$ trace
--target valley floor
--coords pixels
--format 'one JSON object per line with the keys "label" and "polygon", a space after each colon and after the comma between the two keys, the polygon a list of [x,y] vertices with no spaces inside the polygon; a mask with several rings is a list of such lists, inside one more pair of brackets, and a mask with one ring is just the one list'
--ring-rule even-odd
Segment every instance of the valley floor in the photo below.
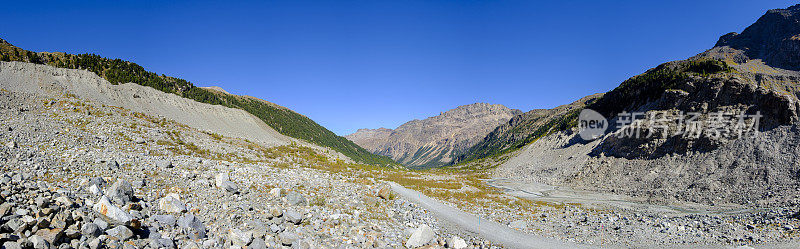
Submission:
{"label": "valley floor", "polygon": [[[418,199],[386,192],[390,181],[433,198],[446,205],[548,240],[602,247],[642,247],[768,245],[796,241],[800,224],[794,217],[797,211],[780,208],[733,214],[699,214],[671,215],[659,212],[618,207],[521,198],[486,183],[492,176],[486,171],[410,171],[349,164],[326,155],[327,151],[295,145],[263,147],[256,143],[198,130],[164,119],[145,115],[114,107],[97,105],[68,96],[50,98],[0,91],[0,138],[4,145],[0,150],[2,196],[0,238],[6,248],[44,248],[42,240],[58,248],[162,248],[225,248],[238,247],[261,248],[397,248],[421,246],[429,241],[427,247],[470,248],[502,247],[501,240],[493,243],[463,227],[443,219],[434,206],[417,204]],[[84,228],[98,225],[101,233],[83,232]],[[62,197],[73,201],[70,205],[54,201]],[[131,236],[121,236],[120,231],[127,228]],[[116,217],[110,210],[123,210]]]}

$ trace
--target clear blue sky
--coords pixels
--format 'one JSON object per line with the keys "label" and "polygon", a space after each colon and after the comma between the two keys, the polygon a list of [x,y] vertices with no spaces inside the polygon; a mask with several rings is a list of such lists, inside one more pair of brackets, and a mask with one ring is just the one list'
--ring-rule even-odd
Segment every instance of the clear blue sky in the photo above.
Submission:
{"label": "clear blue sky", "polygon": [[292,0],[229,3],[225,1],[13,1],[4,3],[3,20],[0,24],[0,36],[13,44],[34,51],[63,51],[73,53],[91,53],[133,61],[152,71],[187,79],[200,86],[219,85],[232,93],[256,96],[288,107],[311,118],[340,135],[348,134],[359,128],[395,127],[409,120],[426,118],[457,106],[477,102],[497,103],[525,111],[536,108],[548,108],[567,103],[583,96],[612,89],[625,79],[663,62],[687,58],[713,46],[720,35],[745,28],[769,9],[789,7],[794,1],[763,0],[759,1],[718,0],[714,1],[581,1],[304,1]]}

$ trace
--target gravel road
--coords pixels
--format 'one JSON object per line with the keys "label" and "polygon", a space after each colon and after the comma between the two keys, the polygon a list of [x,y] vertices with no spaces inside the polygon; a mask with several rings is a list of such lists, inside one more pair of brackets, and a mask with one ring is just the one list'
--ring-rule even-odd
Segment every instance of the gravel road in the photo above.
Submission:
{"label": "gravel road", "polygon": [[417,191],[409,189],[395,183],[389,183],[394,191],[405,198],[417,203],[422,207],[432,212],[435,216],[448,223],[459,227],[467,231],[475,233],[495,243],[498,243],[510,248],[595,248],[590,246],[559,241],[552,239],[521,232],[496,222],[479,218],[479,217],[444,204]]}

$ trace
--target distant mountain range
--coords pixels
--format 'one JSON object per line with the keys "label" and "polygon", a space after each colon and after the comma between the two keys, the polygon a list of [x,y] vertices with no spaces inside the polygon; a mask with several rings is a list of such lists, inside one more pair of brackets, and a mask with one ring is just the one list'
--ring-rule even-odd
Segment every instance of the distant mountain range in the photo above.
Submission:
{"label": "distant mountain range", "polygon": [[403,124],[394,130],[385,128],[375,129],[360,129],[355,133],[344,136],[370,151],[379,155],[388,156],[397,162],[412,168],[428,168],[451,164],[455,158],[477,143],[498,125],[505,123],[513,117],[522,112],[496,104],[477,103],[458,107],[435,116],[421,120],[413,120]]}

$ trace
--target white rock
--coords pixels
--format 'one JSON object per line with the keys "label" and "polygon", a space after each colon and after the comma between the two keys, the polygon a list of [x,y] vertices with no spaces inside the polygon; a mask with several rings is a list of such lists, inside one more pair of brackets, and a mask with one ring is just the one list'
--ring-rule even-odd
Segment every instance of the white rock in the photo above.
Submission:
{"label": "white rock", "polygon": [[281,197],[285,191],[284,189],[280,188],[272,188],[269,192],[270,195],[274,197]]}
{"label": "white rock", "polygon": [[224,182],[229,181],[230,181],[230,178],[228,172],[221,172],[223,173],[218,173],[215,177],[215,185],[218,187],[222,186]]}
{"label": "white rock", "polygon": [[463,249],[467,247],[466,241],[463,239],[457,236],[455,236],[450,239],[450,240],[447,241],[447,246],[450,248],[459,249]]}
{"label": "white rock", "polygon": [[180,201],[180,196],[176,193],[171,193],[164,197],[159,200],[159,208],[164,211],[170,213],[181,213],[186,211],[186,207],[182,201]]}
{"label": "white rock", "polygon": [[102,194],[102,190],[95,184],[94,184],[89,187],[89,192],[93,194],[94,195],[100,195]]}
{"label": "white rock", "polygon": [[405,244],[406,247],[411,248],[415,248],[423,246],[427,244],[434,239],[434,232],[427,224],[422,224],[414,231]]}
{"label": "white rock", "polygon": [[106,196],[102,196],[93,207],[93,210],[100,214],[101,214],[113,221],[123,224],[129,222],[134,218],[131,215],[118,207],[112,204]]}

